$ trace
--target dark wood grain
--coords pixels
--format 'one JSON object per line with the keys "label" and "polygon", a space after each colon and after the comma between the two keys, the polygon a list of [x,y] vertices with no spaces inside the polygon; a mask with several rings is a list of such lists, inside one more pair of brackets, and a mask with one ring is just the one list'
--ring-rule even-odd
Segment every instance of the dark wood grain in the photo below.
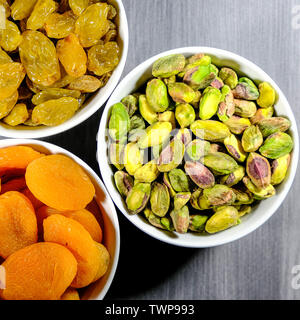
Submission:
{"label": "dark wood grain", "polygon": [[[195,250],[172,247],[155,240],[139,231],[120,214],[121,240],[121,252],[120,261],[116,277],[106,299],[300,299],[300,291],[293,290],[291,285],[292,275],[291,270],[294,265],[300,264],[300,188],[299,174],[285,202],[274,216],[259,229],[245,238],[228,245],[216,248],[203,250]],[[300,2],[287,0],[131,0],[123,0],[127,12],[130,31],[130,40],[128,60],[123,76],[140,63],[149,57],[162,51],[182,46],[210,46],[230,50],[251,60],[263,68],[278,84],[286,94],[299,121],[300,119],[300,30],[292,29],[292,8]],[[80,157],[99,173],[96,157],[96,136],[101,115],[100,111],[77,128],[46,140],[66,148]]]}

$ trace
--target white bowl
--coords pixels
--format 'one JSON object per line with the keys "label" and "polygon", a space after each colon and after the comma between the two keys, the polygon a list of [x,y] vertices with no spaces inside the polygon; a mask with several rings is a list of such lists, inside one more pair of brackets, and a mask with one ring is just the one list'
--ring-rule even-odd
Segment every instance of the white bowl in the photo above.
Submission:
{"label": "white bowl", "polygon": [[122,52],[120,61],[106,85],[95,94],[90,97],[88,101],[86,101],[83,108],[70,119],[61,125],[53,127],[36,127],[38,128],[22,126],[14,128],[4,124],[5,123],[0,122],[0,136],[12,138],[34,138],[34,139],[52,136],[61,133],[78,125],[93,115],[107,100],[117,85],[120,79],[125,66],[128,50],[129,35],[128,34],[128,24],[125,10],[123,5],[122,0],[109,0],[108,2],[114,5],[118,11],[116,23],[118,27],[119,35],[117,40]]}
{"label": "white bowl", "polygon": [[[124,215],[128,219],[141,230],[153,237],[167,243],[179,246],[186,247],[200,248],[216,246],[231,242],[249,234],[260,226],[270,218],[276,211],[284,200],[289,191],[295,176],[298,161],[299,151],[299,142],[296,122],[290,106],[285,96],[275,82],[259,67],[245,58],[230,52],[218,49],[206,47],[191,47],[187,48],[181,48],[165,52],[151,58],[138,66],[126,76],[113,93],[107,104],[102,117],[98,134],[98,160],[102,176],[105,184],[112,198],[117,206]],[[188,57],[197,53],[205,53],[211,56],[214,64],[221,66],[226,66],[231,67],[240,73],[245,74],[256,81],[267,81],[273,86],[278,95],[278,100],[276,104],[276,109],[277,115],[287,116],[291,122],[291,133],[293,137],[295,145],[292,156],[291,164],[287,178],[281,185],[276,188],[277,192],[276,196],[261,202],[252,213],[242,218],[241,224],[225,231],[212,235],[201,235],[193,233],[171,235],[170,233],[158,229],[145,222],[145,220],[139,215],[128,215],[126,206],[115,186],[113,180],[113,171],[108,163],[107,146],[107,141],[105,135],[108,119],[109,110],[112,105],[118,102],[127,95],[134,92],[151,77],[151,69],[154,62],[165,55],[181,53]]]}
{"label": "white bowl", "polygon": [[95,199],[101,212],[103,225],[103,243],[109,251],[111,258],[111,262],[106,275],[82,291],[81,299],[86,300],[102,300],[105,296],[113,280],[117,267],[119,257],[120,245],[120,234],[118,218],[114,205],[105,187],[95,172],[83,161],[73,154],[62,148],[52,144],[37,140],[17,139],[5,139],[0,141],[0,148],[18,145],[25,145],[33,147],[36,150],[48,154],[62,154],[71,158],[79,164],[85,171],[91,179],[95,187],[96,191]]}

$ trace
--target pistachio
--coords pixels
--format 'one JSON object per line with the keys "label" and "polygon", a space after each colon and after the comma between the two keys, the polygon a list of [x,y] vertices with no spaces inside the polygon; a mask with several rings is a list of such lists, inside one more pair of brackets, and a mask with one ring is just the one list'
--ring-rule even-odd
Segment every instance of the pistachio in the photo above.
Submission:
{"label": "pistachio", "polygon": [[237,184],[242,180],[245,175],[245,168],[242,166],[238,166],[234,171],[229,174],[220,178],[220,183],[229,186],[227,187],[231,187]]}
{"label": "pistachio", "polygon": [[250,120],[252,124],[256,124],[260,121],[264,119],[271,118],[273,116],[274,112],[274,108],[273,107],[269,107],[267,108],[259,108],[256,113]]}
{"label": "pistachio", "polygon": [[151,185],[147,183],[138,183],[133,186],[133,187],[128,194],[126,201],[127,207],[130,213],[132,214],[136,214],[144,210],[149,200],[150,196],[151,189]]}
{"label": "pistachio", "polygon": [[139,109],[140,113],[142,116],[150,125],[158,121],[158,116],[157,114],[152,108],[149,104],[145,95],[140,95],[139,98]]}
{"label": "pistachio", "polygon": [[173,189],[177,192],[189,192],[189,181],[187,176],[183,170],[179,169],[174,169],[169,172],[169,178]]}
{"label": "pistachio", "polygon": [[144,135],[140,138],[138,142],[138,146],[142,149],[144,149],[158,145],[159,145],[165,142],[169,137],[172,130],[172,124],[169,122],[157,122],[145,129]]}
{"label": "pistachio", "polygon": [[117,141],[127,134],[128,131],[130,127],[130,120],[129,116],[125,107],[122,103],[118,103],[114,105],[113,105],[111,110],[111,114],[109,122],[109,134],[112,139],[116,141]]}
{"label": "pistachio", "polygon": [[168,78],[164,78],[163,80],[166,85],[169,86],[167,85],[172,84],[176,82],[176,77],[177,76],[173,75],[172,76]]}
{"label": "pistachio", "polygon": [[194,109],[190,104],[179,104],[176,106],[175,115],[176,119],[179,124],[181,128],[185,128],[189,126],[194,122],[196,117]]}
{"label": "pistachio", "polygon": [[122,170],[124,167],[124,145],[115,143],[111,143],[109,147],[109,158],[110,164],[113,164],[118,170]]}
{"label": "pistachio", "polygon": [[247,155],[244,150],[240,141],[240,140],[237,139],[236,136],[232,134],[232,135],[224,139],[224,144],[229,154],[236,160],[240,162],[244,162],[246,159]]}
{"label": "pistachio", "polygon": [[259,91],[260,95],[258,99],[257,100],[258,105],[263,108],[266,108],[271,107],[275,104],[276,96],[275,90],[273,88],[269,83],[265,82],[264,82],[259,85]]}
{"label": "pistachio", "polygon": [[158,169],[157,170],[157,165],[154,160],[153,160],[149,162],[136,170],[134,174],[134,178],[139,181],[141,182],[150,183],[156,180],[158,177],[160,173]]}
{"label": "pistachio", "polygon": [[169,104],[169,100],[168,95],[167,88],[163,81],[159,79],[153,79],[147,83],[146,94],[147,100],[152,109],[156,112],[163,112],[168,108]]}
{"label": "pistachio", "polygon": [[216,184],[216,185],[211,188],[210,188],[203,190],[203,194],[200,198],[200,205],[202,198],[207,203],[209,207],[212,206],[217,206],[230,205],[234,203],[236,199],[236,195],[232,189],[224,185]]}
{"label": "pistachio", "polygon": [[219,73],[219,77],[221,78],[225,85],[227,85],[232,89],[233,89],[237,86],[238,82],[238,77],[235,71],[229,68],[224,67],[223,69],[222,67]]}
{"label": "pistachio", "polygon": [[198,202],[201,195],[203,191],[200,187],[199,189],[195,190],[192,194],[190,199],[190,203],[193,208],[197,210],[201,210],[200,205],[199,207],[199,202]]}
{"label": "pistachio", "polygon": [[250,153],[247,160],[246,169],[247,173],[251,180],[254,185],[259,188],[264,188],[268,186],[271,182],[271,170],[270,165],[267,159],[263,157],[256,153]]}
{"label": "pistachio", "polygon": [[185,73],[190,70],[198,66],[209,66],[211,63],[211,57],[201,53],[193,56],[188,59],[186,65],[184,69],[181,73],[178,74],[179,77],[184,77]]}
{"label": "pistachio", "polygon": [[217,211],[207,222],[205,228],[206,231],[211,234],[217,233],[221,231],[225,230],[238,224],[239,215],[237,210],[236,208],[231,206],[226,206],[228,207],[223,207],[218,210]]}
{"label": "pistachio", "polygon": [[170,196],[174,198],[176,195],[176,193],[172,186],[167,172],[164,172],[163,177],[163,181],[164,183],[168,188]]}
{"label": "pistachio", "polygon": [[267,158],[272,159],[277,159],[284,156],[288,154],[293,150],[294,144],[292,139],[291,136],[286,133],[282,132],[278,132],[269,136],[265,141],[263,145],[259,150],[262,155]]}
{"label": "pistachio", "polygon": [[211,169],[217,174],[224,175],[232,173],[232,172],[238,168],[238,164],[237,163],[233,158],[228,155],[224,153],[218,152],[214,153],[211,153],[203,157],[202,156],[201,162],[206,166]]}
{"label": "pistachio", "polygon": [[191,124],[190,128],[193,133],[193,134],[202,139],[214,142],[223,142],[223,141],[226,137],[230,136],[230,132],[227,126],[220,122],[212,120],[198,120]]}
{"label": "pistachio", "polygon": [[174,206],[175,210],[179,210],[188,203],[191,197],[191,193],[189,192],[180,192],[182,193],[177,193],[174,198]]}
{"label": "pistachio", "polygon": [[162,217],[160,221],[162,226],[163,226],[165,230],[170,231],[171,231],[171,232],[175,230],[173,225],[172,220],[170,217]]}
{"label": "pistachio", "polygon": [[150,224],[155,227],[161,229],[165,229],[164,225],[162,225],[161,220],[161,218],[156,215],[149,209],[144,209],[146,210],[147,210],[146,216],[147,214],[148,218],[147,218]]}
{"label": "pistachio", "polygon": [[171,217],[173,222],[174,227],[177,232],[182,234],[187,233],[189,226],[190,221],[189,216],[189,210],[187,206],[185,206],[180,209],[181,210],[173,210],[170,214]]}
{"label": "pistachio", "polygon": [[283,117],[271,117],[273,118],[264,119],[258,122],[258,126],[260,130],[263,135],[263,137],[267,137],[279,131],[284,132],[288,130],[290,128],[291,124],[290,120],[287,119]]}
{"label": "pistachio", "polygon": [[130,122],[130,130],[128,134],[129,137],[128,138],[129,142],[137,142],[142,135],[143,135],[145,127],[146,127],[145,123],[142,117],[138,115],[135,115],[131,117]]}
{"label": "pistachio", "polygon": [[175,129],[176,127],[175,115],[173,111],[166,111],[162,113],[159,113],[158,116],[158,121],[161,122],[170,122],[172,125],[172,129]]}
{"label": "pistachio", "polygon": [[251,206],[247,205],[243,205],[238,211],[239,218],[240,218],[251,213],[252,209]]}
{"label": "pistachio", "polygon": [[187,161],[185,164],[185,171],[186,173],[197,186],[203,189],[209,188],[215,185],[215,178],[213,174],[204,165],[199,162],[195,162]]}
{"label": "pistachio", "polygon": [[199,233],[205,231],[205,225],[208,219],[208,216],[200,215],[191,215],[190,217],[190,221],[189,230],[194,231],[192,232],[197,232]]}
{"label": "pistachio", "polygon": [[155,182],[153,185],[151,192],[150,200],[151,208],[154,214],[160,217],[164,217],[167,213],[169,209],[170,205],[170,197],[168,189],[166,185]]}
{"label": "pistachio", "polygon": [[259,188],[254,185],[251,181],[249,177],[244,177],[243,180],[243,182],[249,191],[253,194],[255,199],[257,200],[261,200],[269,198],[275,195],[276,193],[275,189],[274,188],[271,184],[269,185],[265,188]]}
{"label": "pistachio", "polygon": [[271,182],[272,185],[277,185],[283,182],[287,174],[288,169],[290,164],[291,156],[292,155],[288,154],[284,156],[277,159],[272,162],[271,171],[272,171]]}
{"label": "pistachio", "polygon": [[186,148],[186,153],[188,156],[192,161],[196,161],[200,160],[201,157],[209,153],[211,148],[209,142],[204,140],[196,139],[195,138]]}
{"label": "pistachio", "polygon": [[182,162],[184,155],[185,151],[185,147],[181,140],[177,139],[173,139],[168,146],[164,148],[159,157],[157,161],[158,169],[161,172],[168,172],[175,168],[177,168]]}
{"label": "pistachio", "polygon": [[169,83],[168,86],[169,95],[170,95],[174,102],[179,103],[190,103],[195,99],[196,95],[195,91],[190,87],[184,83],[180,82],[177,82],[173,83]]}
{"label": "pistachio", "polygon": [[123,171],[117,171],[116,173],[115,171],[114,178],[115,184],[119,192],[123,197],[127,197],[129,193],[133,187],[133,180],[131,176]]}
{"label": "pistachio", "polygon": [[221,102],[219,103],[218,112],[219,113],[217,113],[220,120],[220,121],[224,122],[228,120],[233,115],[235,111],[234,98],[231,90],[229,86],[225,85],[222,89],[222,93]]}
{"label": "pistachio", "polygon": [[240,78],[238,83],[234,90],[233,89],[233,94],[236,99],[253,100],[257,100],[259,97],[259,92],[256,86],[253,81],[248,78],[244,77],[243,77],[241,78]]}
{"label": "pistachio", "polygon": [[199,65],[187,71],[184,76],[183,81],[192,88],[192,89],[197,90],[203,89],[210,85],[215,79],[217,75],[216,74],[215,68],[211,65]]}
{"label": "pistachio", "polygon": [[135,143],[128,143],[125,148],[124,151],[124,162],[126,170],[129,174],[133,176],[137,170],[141,167],[142,167],[143,157],[143,152],[141,152],[137,144]]}
{"label": "pistachio", "polygon": [[121,100],[121,101],[125,107],[128,113],[129,117],[132,117],[138,109],[138,98],[133,95],[129,95],[127,96]]}
{"label": "pistachio", "polygon": [[234,192],[236,196],[236,201],[234,202],[234,206],[246,205],[247,204],[252,204],[254,201],[252,194],[248,191],[249,192],[244,192],[240,190],[234,189],[232,189]]}
{"label": "pistachio", "polygon": [[226,152],[226,148],[223,146],[219,144],[215,143],[210,145],[210,149],[208,153],[222,152],[224,153]]}
{"label": "pistachio", "polygon": [[152,73],[154,77],[167,78],[172,77],[170,76],[176,75],[184,69],[186,61],[184,56],[181,54],[174,54],[167,56],[159,59],[153,64]]}
{"label": "pistachio", "polygon": [[256,113],[257,112],[257,108],[255,103],[251,101],[236,99],[234,99],[235,111],[234,113],[240,117],[249,118],[253,117]]}
{"label": "pistachio", "polygon": [[211,86],[217,89],[222,89],[222,88],[224,85],[224,83],[221,78],[217,77],[215,79],[211,84]]}
{"label": "pistachio", "polygon": [[195,97],[191,103],[190,103],[195,109],[199,108],[199,106],[200,100],[202,95],[200,91],[194,91],[195,93]]}
{"label": "pistachio", "polygon": [[212,87],[207,87],[204,92],[204,93],[201,98],[199,108],[199,113],[200,119],[205,120],[207,120],[211,118],[217,113],[219,104],[222,96],[220,90],[217,89]]}
{"label": "pistachio", "polygon": [[186,128],[181,128],[183,129],[179,129],[177,135],[176,133],[175,139],[179,139],[186,147],[192,140],[192,135],[190,130]]}
{"label": "pistachio", "polygon": [[247,118],[243,118],[236,116],[232,116],[230,119],[225,122],[224,122],[231,132],[238,135],[243,133],[247,128],[251,126],[251,122]]}
{"label": "pistachio", "polygon": [[263,136],[258,126],[254,125],[252,125],[246,129],[245,130],[242,137],[242,146],[245,152],[254,152],[258,150],[263,143]]}
{"label": "pistachio", "polygon": [[149,208],[145,208],[145,210],[143,212],[146,219],[148,220],[151,214],[153,214],[151,210]]}

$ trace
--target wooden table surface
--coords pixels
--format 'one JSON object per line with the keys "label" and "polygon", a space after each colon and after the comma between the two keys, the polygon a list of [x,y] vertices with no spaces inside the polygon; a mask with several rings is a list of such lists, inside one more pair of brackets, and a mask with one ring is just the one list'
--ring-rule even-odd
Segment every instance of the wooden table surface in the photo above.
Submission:
{"label": "wooden table surface", "polygon": [[[173,247],[153,239],[139,231],[119,213],[121,233],[121,254],[117,273],[106,299],[300,299],[300,291],[292,288],[292,267],[300,264],[300,186],[298,173],[293,186],[287,198],[276,214],[264,225],[250,235],[236,242],[216,248],[198,250]],[[123,77],[139,63],[156,54],[169,49],[187,46],[209,46],[229,50],[248,58],[264,69],[278,84],[286,95],[298,120],[300,121],[300,31],[297,17],[300,1],[285,0],[130,0],[123,0],[127,13],[129,23],[130,41],[128,58]],[[79,156],[99,173],[96,157],[96,137],[102,110],[76,128],[57,136],[44,139],[63,147]]]}

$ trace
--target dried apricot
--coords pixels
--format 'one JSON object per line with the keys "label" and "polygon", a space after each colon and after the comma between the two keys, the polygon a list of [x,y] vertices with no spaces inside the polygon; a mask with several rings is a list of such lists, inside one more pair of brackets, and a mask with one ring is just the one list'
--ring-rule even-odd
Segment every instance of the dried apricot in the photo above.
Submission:
{"label": "dried apricot", "polygon": [[74,33],[72,33],[64,39],[58,41],[56,46],[58,57],[66,72],[72,77],[77,78],[82,76],[86,73],[87,67],[86,68],[87,62],[87,56],[77,37]]}
{"label": "dried apricot", "polygon": [[100,243],[95,242],[96,246],[98,249],[99,256],[100,258],[100,262],[96,276],[94,279],[94,281],[96,281],[105,275],[108,269],[110,262],[110,256],[108,251],[105,246]]}
{"label": "dried apricot", "polygon": [[38,0],[33,9],[30,16],[27,21],[27,29],[36,30],[42,28],[44,24],[47,20],[51,13],[52,13],[57,9],[58,5],[55,1],[51,0]]}
{"label": "dried apricot", "polygon": [[89,0],[69,0],[69,5],[73,12],[78,16],[80,16],[88,6],[89,4]]}
{"label": "dried apricot", "polygon": [[39,208],[39,209],[36,213],[38,224],[38,226],[42,226],[42,223],[44,219],[52,215],[56,214],[60,214],[64,216],[75,220],[81,224],[90,234],[94,241],[99,242],[103,241],[102,240],[102,230],[94,215],[92,213],[85,209],[80,210],[76,211],[71,211],[65,212],[54,209],[46,206],[43,206]]}
{"label": "dried apricot", "polygon": [[13,62],[9,63],[3,64],[0,65],[0,100],[2,100],[12,96],[17,90],[18,89],[26,74],[24,68],[21,63]]}
{"label": "dried apricot", "polygon": [[115,42],[108,42],[103,45],[96,45],[89,49],[88,54],[88,69],[97,75],[101,76],[115,69],[119,62],[119,56],[120,52],[118,44]]}
{"label": "dried apricot", "polygon": [[62,155],[50,155],[37,159],[28,165],[25,176],[27,185],[30,190],[34,195],[38,199],[48,206],[61,211],[74,211],[84,209],[87,204],[91,202],[95,194],[95,189],[90,179],[80,166],[74,160]]}
{"label": "dried apricot", "polygon": [[77,99],[81,96],[81,92],[77,90],[72,90],[57,88],[47,88],[33,96],[32,101],[33,105],[38,105],[47,101],[64,97],[72,97]]}
{"label": "dried apricot", "polygon": [[72,117],[78,109],[79,105],[78,101],[74,98],[70,97],[64,97],[62,98],[53,100],[49,100],[39,105],[34,108],[31,116],[34,123],[41,125],[51,126],[55,126],[63,123]]}
{"label": "dried apricot", "polygon": [[14,20],[22,20],[29,17],[37,1],[38,0],[25,0],[27,1],[21,0],[15,0],[13,4],[11,6],[11,15]]}
{"label": "dried apricot", "polygon": [[18,91],[15,91],[10,97],[0,100],[0,119],[4,118],[5,117],[9,114],[16,104],[18,100],[19,94],[18,96]]}
{"label": "dried apricot", "polygon": [[77,290],[73,288],[68,288],[63,295],[62,295],[60,300],[80,300],[80,298]]}
{"label": "dried apricot", "polygon": [[19,125],[23,123],[27,120],[29,116],[26,104],[22,103],[18,104],[16,104],[11,111],[8,116],[6,116],[3,120],[5,123],[11,126],[15,126]]}
{"label": "dried apricot", "polygon": [[32,82],[45,86],[49,86],[59,80],[61,76],[59,62],[57,56],[56,49],[54,45],[43,33],[36,31],[25,31],[23,34],[23,40],[20,45],[19,49],[21,61],[25,68],[28,76]]}
{"label": "dried apricot", "polygon": [[7,170],[12,169],[14,170],[19,169],[26,169],[29,163],[36,159],[44,156],[45,155],[33,149],[33,148],[26,146],[10,146],[12,147],[1,148],[0,151],[0,176],[6,173]]}
{"label": "dried apricot", "polygon": [[9,51],[13,51],[17,49],[20,44],[22,40],[22,38],[21,34],[17,25],[12,22],[8,20],[6,20],[5,24],[5,28],[3,29],[0,28],[0,45],[4,50]]}
{"label": "dried apricot", "polygon": [[68,11],[62,14],[56,13],[52,13],[47,20],[44,26],[46,32],[48,37],[52,38],[59,39],[67,37],[70,33],[74,32],[75,28],[75,24],[77,17],[73,15],[72,11]]}
{"label": "dried apricot", "polygon": [[75,258],[70,251],[61,245],[54,243],[41,242],[31,245],[16,252],[9,257],[1,266],[5,269],[6,279],[6,289],[0,291],[0,297],[7,300],[59,300],[68,287],[69,287],[75,276],[77,271],[77,263]]}
{"label": "dried apricot", "polygon": [[71,285],[72,287],[81,288],[89,285],[95,278],[97,274],[100,262],[98,249],[90,235],[80,223],[72,219],[63,216],[59,214],[55,214],[45,219],[43,223],[44,233],[44,240],[48,242],[52,242],[60,244],[64,246],[72,252],[76,259],[78,264],[78,269],[77,274]]}
{"label": "dried apricot", "polygon": [[101,87],[103,86],[102,82],[97,78],[93,76],[87,75],[83,75],[83,76],[76,79],[71,82],[68,87],[69,89],[78,90],[82,92],[83,93],[91,93],[96,91]]}
{"label": "dried apricot", "polygon": [[84,47],[90,47],[94,45],[108,32],[109,28],[109,22],[107,18],[109,11],[109,6],[105,3],[97,3],[91,5],[80,15],[75,24],[75,32],[78,36],[81,44]]}
{"label": "dried apricot", "polygon": [[[44,204],[36,198],[34,196],[28,188],[27,187],[21,191],[23,195],[24,194],[32,204],[35,210],[37,210],[41,207],[45,205]],[[37,218],[37,223],[38,221],[38,216]]]}
{"label": "dried apricot", "polygon": [[0,196],[0,256],[6,258],[18,250],[37,242],[37,222],[33,206],[27,198],[22,194],[15,191],[11,191]]}
{"label": "dried apricot", "polygon": [[7,192],[14,191],[20,191],[26,188],[26,182],[24,177],[20,177],[12,179],[1,185],[1,194],[3,194]]}

